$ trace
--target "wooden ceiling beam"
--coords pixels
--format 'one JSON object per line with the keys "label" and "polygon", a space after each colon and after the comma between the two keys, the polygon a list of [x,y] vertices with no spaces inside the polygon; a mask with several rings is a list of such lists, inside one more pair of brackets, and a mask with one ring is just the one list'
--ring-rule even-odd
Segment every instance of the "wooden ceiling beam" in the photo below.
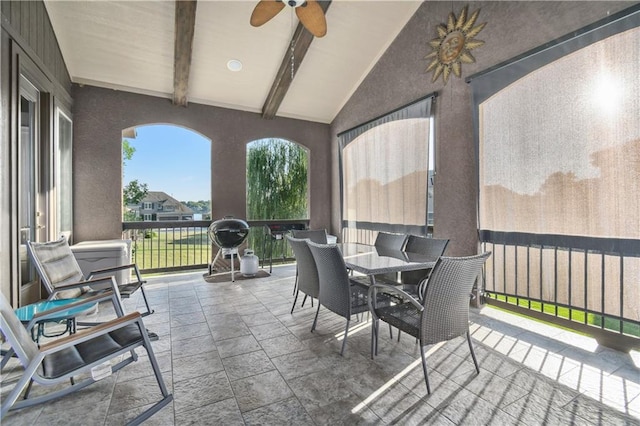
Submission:
{"label": "wooden ceiling beam", "polygon": [[[303,60],[314,37],[301,23],[299,23],[290,41],[289,46],[283,58],[278,72],[262,109],[262,117],[266,119],[273,119],[275,116]],[[325,14],[331,3],[331,0],[322,0],[318,2]],[[292,65],[292,56],[293,58],[293,68]],[[291,47],[291,46],[293,46],[293,53]]]}
{"label": "wooden ceiling beam", "polygon": [[174,82],[173,105],[187,106],[187,97],[194,36],[197,0],[175,0],[175,29],[174,52]]}

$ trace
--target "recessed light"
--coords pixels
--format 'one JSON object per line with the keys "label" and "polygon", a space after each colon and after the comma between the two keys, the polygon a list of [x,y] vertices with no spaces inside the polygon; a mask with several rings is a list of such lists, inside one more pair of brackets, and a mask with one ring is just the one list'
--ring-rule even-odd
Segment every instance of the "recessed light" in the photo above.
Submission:
{"label": "recessed light", "polygon": [[231,71],[236,72],[241,70],[243,66],[241,62],[240,61],[235,59],[232,59],[227,62],[227,68]]}

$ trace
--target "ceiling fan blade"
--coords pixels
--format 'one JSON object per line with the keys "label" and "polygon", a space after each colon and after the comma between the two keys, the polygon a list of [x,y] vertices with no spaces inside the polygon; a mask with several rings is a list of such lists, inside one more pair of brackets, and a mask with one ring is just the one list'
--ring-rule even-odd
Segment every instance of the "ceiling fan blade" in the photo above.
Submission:
{"label": "ceiling fan blade", "polygon": [[261,26],[267,22],[279,13],[285,6],[284,2],[275,0],[261,0],[256,6],[253,11],[250,20],[250,24],[255,27]]}
{"label": "ceiling fan blade", "polygon": [[307,0],[304,5],[300,6],[295,9],[298,18],[305,28],[316,37],[322,37],[327,33],[327,28],[325,16],[323,10],[316,0]]}

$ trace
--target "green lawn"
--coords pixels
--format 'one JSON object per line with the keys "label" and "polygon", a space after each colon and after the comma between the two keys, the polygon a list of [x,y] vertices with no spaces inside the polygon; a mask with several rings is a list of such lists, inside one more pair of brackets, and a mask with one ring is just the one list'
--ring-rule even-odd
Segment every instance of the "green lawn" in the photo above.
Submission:
{"label": "green lawn", "polygon": [[[206,230],[194,232],[192,228],[188,233],[185,228],[182,232],[178,229],[166,232],[148,231],[143,235],[141,230],[133,244],[133,261],[137,263],[140,269],[147,270],[175,267],[185,267],[197,265],[208,265],[212,259],[212,245],[208,238]],[[263,259],[262,247],[264,239],[264,234],[260,228],[259,232],[252,231],[248,239],[248,244],[259,258]],[[279,240],[273,247],[273,260],[277,263],[282,257],[282,244]],[[283,244],[287,258],[291,258],[292,254],[287,244]],[[217,253],[217,247],[214,248],[213,256]],[[266,246],[267,253],[270,247]]]}
{"label": "green lawn", "polygon": [[[533,311],[541,312],[580,323],[590,325],[601,328],[604,317],[604,329],[615,332],[620,332],[620,321],[606,316],[589,313],[580,310],[557,306],[551,303],[544,303],[524,298],[517,298],[512,296],[494,295],[495,299],[529,309]],[[624,320],[622,323],[623,330],[623,334],[640,337],[640,326]]]}
{"label": "green lawn", "polygon": [[187,266],[207,264],[211,261],[211,244],[208,239],[206,231],[198,232],[181,232],[178,230],[175,232],[147,232],[144,238],[140,235],[133,243],[133,259],[141,269],[151,269]]}

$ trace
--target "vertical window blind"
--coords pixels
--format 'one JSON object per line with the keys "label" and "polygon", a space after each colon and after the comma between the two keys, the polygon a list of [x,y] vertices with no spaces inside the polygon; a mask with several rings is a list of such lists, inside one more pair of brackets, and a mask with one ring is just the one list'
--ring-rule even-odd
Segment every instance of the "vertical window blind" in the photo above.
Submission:
{"label": "vertical window blind", "polygon": [[433,164],[429,163],[431,107],[436,95],[431,95],[416,102],[338,135],[340,146],[342,220],[343,228],[392,232],[426,233],[428,212],[433,210],[428,207],[429,175],[433,173]]}
{"label": "vertical window blind", "polygon": [[505,64],[470,78],[474,98],[479,169],[479,196],[478,219],[481,240],[495,244],[500,239],[502,246],[494,251],[494,262],[488,262],[487,287],[499,293],[538,300],[637,321],[640,317],[640,251],[640,54],[640,7],[630,10],[589,27]]}

